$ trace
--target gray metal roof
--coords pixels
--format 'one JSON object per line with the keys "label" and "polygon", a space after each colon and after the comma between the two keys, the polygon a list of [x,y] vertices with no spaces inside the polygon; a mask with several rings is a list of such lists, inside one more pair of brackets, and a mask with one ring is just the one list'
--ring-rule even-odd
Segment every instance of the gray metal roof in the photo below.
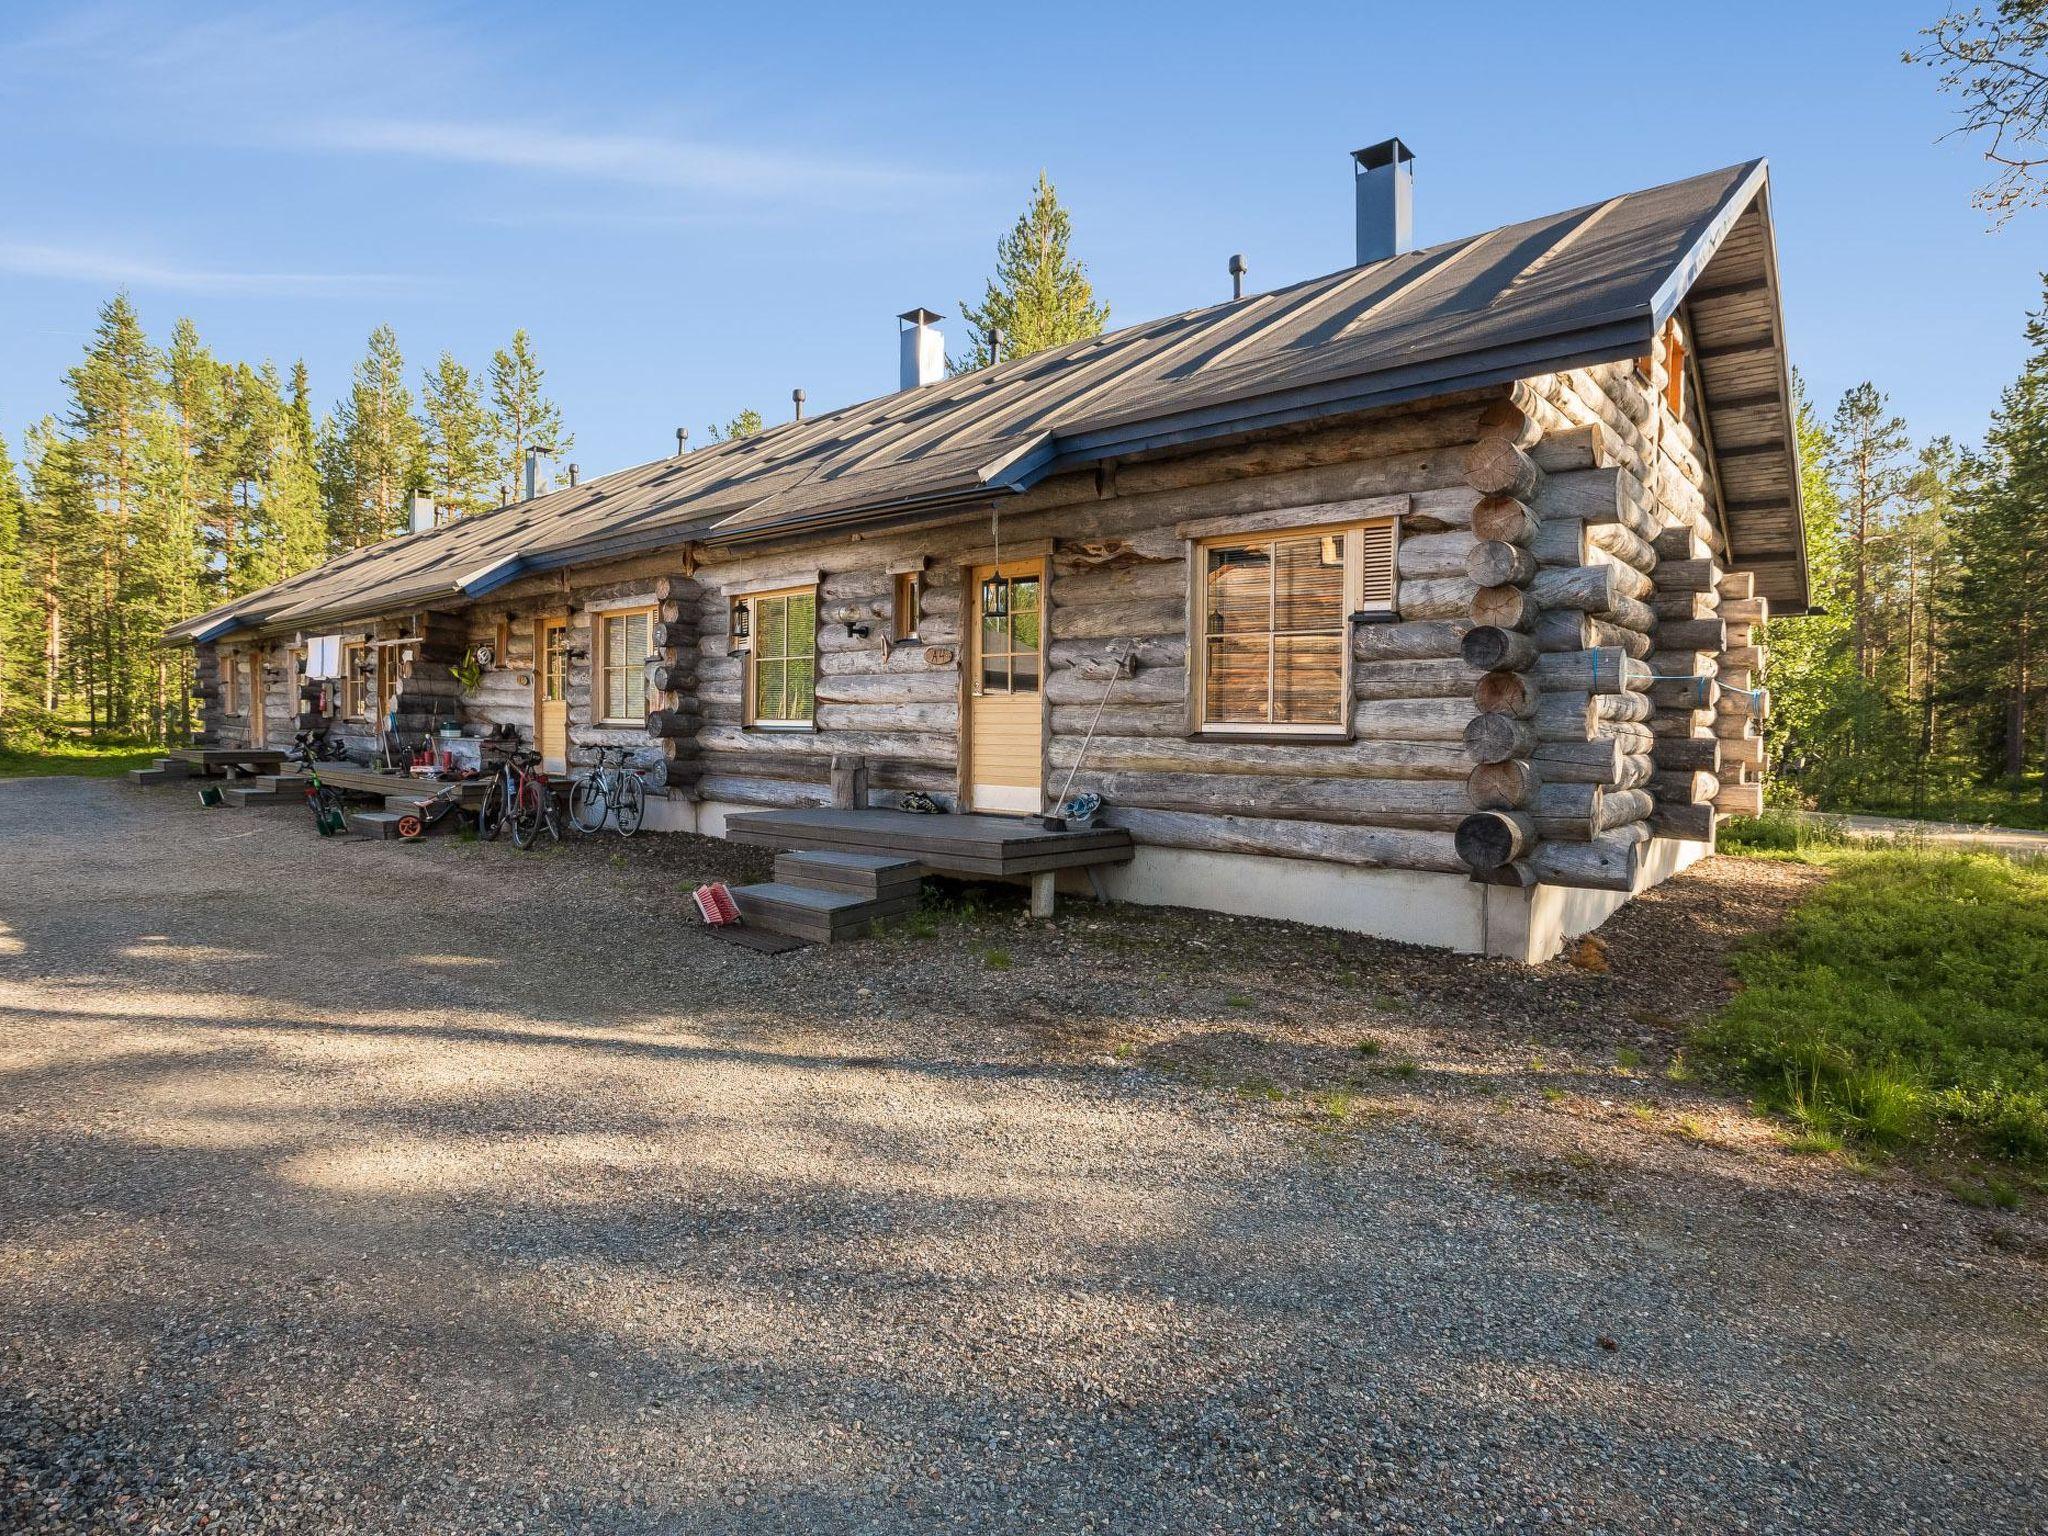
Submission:
{"label": "gray metal roof", "polygon": [[[1049,474],[1112,456],[1313,419],[1649,352],[1659,328],[1708,272],[1732,232],[1751,265],[1770,266],[1765,164],[1756,161],[1103,335],[605,476],[435,530],[374,545],[178,626],[172,636],[204,639],[233,628],[306,625],[474,596],[522,575],[695,541],[727,542],[979,500],[1024,489]],[[1742,357],[1776,362],[1786,516],[1796,535],[1798,510],[1773,271],[1766,291],[1745,266],[1730,280],[1730,300],[1764,299],[1766,345]],[[1717,392],[1739,388],[1758,422],[1768,415],[1762,385],[1716,383],[1713,335],[1696,336],[1709,415]],[[1779,602],[1804,606],[1803,567],[1786,567]],[[1695,329],[1712,332],[1720,318],[1711,306],[1695,314]],[[1730,312],[1755,331],[1754,304]],[[1747,552],[1730,508],[1737,564]]]}

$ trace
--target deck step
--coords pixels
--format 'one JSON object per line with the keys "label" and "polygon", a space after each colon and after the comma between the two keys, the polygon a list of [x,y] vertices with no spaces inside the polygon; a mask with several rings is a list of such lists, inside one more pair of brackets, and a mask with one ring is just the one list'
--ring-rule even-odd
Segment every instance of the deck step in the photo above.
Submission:
{"label": "deck step", "polygon": [[166,780],[190,777],[193,773],[193,766],[181,760],[167,757],[161,757],[154,760],[153,766]]}
{"label": "deck step", "polygon": [[851,893],[875,900],[917,893],[924,870],[917,861],[896,856],[823,850],[794,850],[777,855],[773,869],[775,882],[812,888]]}
{"label": "deck step", "polygon": [[877,899],[846,891],[826,890],[779,881],[734,888],[731,892],[745,919],[758,927],[823,944],[866,936],[875,920],[907,915],[917,907],[916,891]]}
{"label": "deck step", "polygon": [[277,788],[262,787],[253,782],[245,784],[236,784],[224,786],[222,791],[224,802],[228,805],[237,807],[280,802],[286,798]]}
{"label": "deck step", "polygon": [[396,839],[398,835],[398,824],[401,818],[399,813],[390,811],[359,811],[348,814],[349,830],[361,837],[382,840]]}
{"label": "deck step", "polygon": [[170,774],[160,767],[129,769],[125,775],[127,782],[133,785],[144,786],[162,784],[174,778],[183,778],[183,774]]}

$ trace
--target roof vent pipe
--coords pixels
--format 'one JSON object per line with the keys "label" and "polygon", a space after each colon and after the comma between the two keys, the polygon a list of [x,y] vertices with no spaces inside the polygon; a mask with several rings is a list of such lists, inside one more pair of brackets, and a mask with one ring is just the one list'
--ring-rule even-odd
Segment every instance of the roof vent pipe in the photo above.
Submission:
{"label": "roof vent pipe", "polygon": [[675,429],[676,449],[676,455],[680,456],[687,453],[689,432],[688,426],[680,426]]}
{"label": "roof vent pipe", "polygon": [[792,398],[794,409],[794,421],[802,422],[806,395],[803,388],[799,387],[792,390]]}
{"label": "roof vent pipe", "polygon": [[1232,280],[1232,301],[1242,300],[1243,295],[1243,283],[1248,271],[1246,260],[1242,253],[1235,253],[1229,258],[1228,270]]}
{"label": "roof vent pipe", "polygon": [[943,337],[934,324],[944,316],[921,307],[899,314],[900,389],[907,390],[920,388],[940,380],[945,375],[945,355]]}
{"label": "roof vent pipe", "polygon": [[569,487],[574,488],[578,487],[580,476],[580,466],[575,463],[567,465],[567,478]]}
{"label": "roof vent pipe", "polygon": [[1413,152],[1396,137],[1355,151],[1356,259],[1360,266],[1404,253],[1413,248]]}
{"label": "roof vent pipe", "polygon": [[1005,338],[1003,330],[998,325],[990,328],[988,335],[988,345],[989,359],[991,366],[1002,361],[1002,350]]}

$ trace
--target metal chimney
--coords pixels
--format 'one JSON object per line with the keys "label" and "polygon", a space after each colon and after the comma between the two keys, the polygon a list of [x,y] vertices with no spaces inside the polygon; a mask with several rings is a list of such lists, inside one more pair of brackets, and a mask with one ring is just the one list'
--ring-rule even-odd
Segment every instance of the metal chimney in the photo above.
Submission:
{"label": "metal chimney", "polygon": [[417,534],[432,530],[437,525],[436,508],[433,499],[427,493],[415,491],[411,496],[409,519],[410,533]]}
{"label": "metal chimney", "polygon": [[1355,151],[1356,257],[1360,265],[1390,258],[1413,248],[1413,152],[1396,137]]}
{"label": "metal chimney", "polygon": [[934,324],[944,316],[919,306],[899,315],[900,388],[904,390],[919,388],[944,378],[946,365],[943,337]]}
{"label": "metal chimney", "polygon": [[530,501],[538,495],[540,490],[539,460],[555,451],[553,445],[538,444],[527,447],[524,464],[524,494],[522,499]]}

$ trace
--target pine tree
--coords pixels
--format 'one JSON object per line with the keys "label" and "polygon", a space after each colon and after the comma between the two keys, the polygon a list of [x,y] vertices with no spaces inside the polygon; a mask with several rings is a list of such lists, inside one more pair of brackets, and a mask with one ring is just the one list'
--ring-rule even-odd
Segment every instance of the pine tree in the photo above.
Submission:
{"label": "pine tree", "polygon": [[1889,534],[1888,520],[1894,504],[1905,488],[1909,471],[1900,461],[1910,444],[1903,418],[1886,415],[1888,399],[1867,381],[1844,393],[1831,426],[1834,447],[1831,465],[1837,478],[1851,573],[1851,634],[1858,672],[1868,682],[1873,676],[1871,575],[1874,543]]}
{"label": "pine tree", "polygon": [[[1972,457],[1951,518],[1952,536],[1963,555],[1943,616],[1950,633],[1951,695],[1977,701],[1986,766],[2015,780],[2026,770],[2030,719],[2048,682],[2048,291],[2042,310],[2031,316],[2025,332],[2032,351],[2018,379],[2003,392],[1981,453]],[[2043,709],[2043,769],[2048,773],[2048,709]]]}
{"label": "pine tree", "polygon": [[360,548],[406,530],[411,492],[425,489],[427,476],[425,436],[404,381],[404,364],[396,337],[389,325],[380,325],[370,335],[366,357],[355,369],[350,393],[339,407],[323,443],[321,475],[333,544],[340,550]]}
{"label": "pine tree", "polygon": [[157,357],[125,292],[105,304],[85,359],[67,374],[74,401],[65,422],[74,443],[78,480],[97,517],[89,543],[98,576],[89,611],[89,679],[83,688],[91,723],[124,730],[132,725],[144,689],[138,656],[142,647],[154,645],[155,636],[135,634],[123,601],[133,547],[147,532],[137,527],[147,513],[153,419],[161,400]]}
{"label": "pine tree", "polygon": [[509,349],[501,349],[493,354],[490,371],[490,394],[496,442],[496,470],[502,484],[514,487],[515,498],[523,493],[524,462],[528,448],[544,448],[560,456],[573,448],[573,436],[564,430],[561,410],[542,392],[545,374],[534,353],[529,335],[523,328],[514,331]]}
{"label": "pine tree", "polygon": [[422,405],[426,426],[429,489],[437,504],[448,516],[460,518],[488,509],[495,504],[496,423],[486,409],[470,371],[445,351],[435,371],[423,377]]}
{"label": "pine tree", "polygon": [[758,410],[750,407],[743,409],[721,427],[715,422],[708,427],[709,438],[714,443],[757,436],[764,429],[764,419]]}
{"label": "pine tree", "polygon": [[192,320],[182,317],[176,324],[165,358],[167,402],[176,428],[174,450],[180,465],[180,498],[195,516],[204,548],[194,556],[202,561],[208,598],[218,601],[230,594],[227,575],[239,530],[223,467],[229,429],[231,375],[204,345]]}
{"label": "pine tree", "polygon": [[970,355],[953,365],[956,371],[987,366],[992,359],[991,336],[1000,329],[1002,358],[1018,358],[1101,334],[1109,316],[1109,307],[1096,304],[1084,264],[1070,256],[1071,218],[1042,170],[1027,207],[1011,231],[998,241],[995,277],[986,284],[982,304],[973,307],[962,300],[960,310],[977,339]]}
{"label": "pine tree", "polygon": [[36,679],[32,661],[35,626],[29,588],[25,579],[23,537],[27,503],[17,471],[4,439],[0,437],[0,751],[10,746],[18,715],[27,714]]}
{"label": "pine tree", "polygon": [[307,368],[303,360],[295,362],[279,435],[272,446],[263,491],[274,541],[273,580],[281,580],[319,565],[328,555],[327,523],[321,500],[314,422],[312,418]]}

